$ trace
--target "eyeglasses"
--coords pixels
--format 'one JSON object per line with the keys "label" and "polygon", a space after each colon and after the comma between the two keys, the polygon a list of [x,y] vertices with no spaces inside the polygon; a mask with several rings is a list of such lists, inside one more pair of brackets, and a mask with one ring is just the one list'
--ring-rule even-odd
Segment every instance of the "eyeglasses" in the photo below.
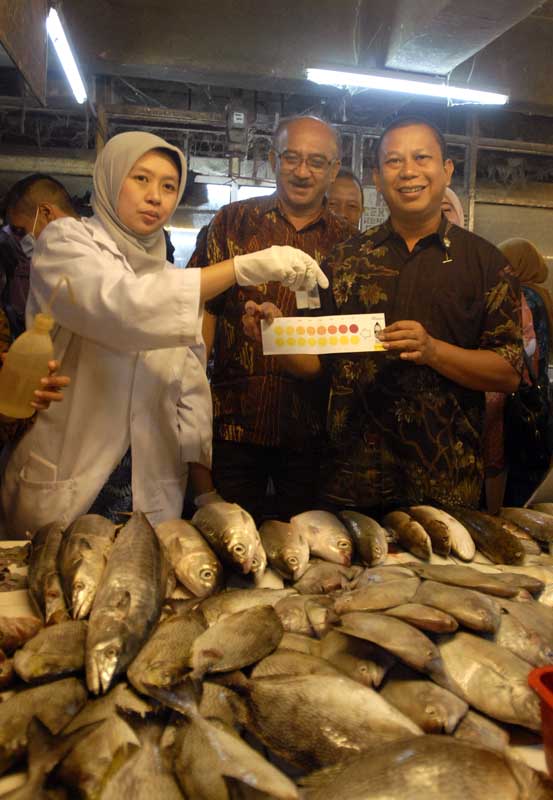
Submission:
{"label": "eyeglasses", "polygon": [[313,154],[304,157],[297,152],[286,150],[281,153],[276,153],[281,163],[281,167],[286,171],[292,171],[296,169],[304,162],[311,172],[317,172],[321,173],[325,171],[335,163],[336,159],[329,160],[326,156]]}

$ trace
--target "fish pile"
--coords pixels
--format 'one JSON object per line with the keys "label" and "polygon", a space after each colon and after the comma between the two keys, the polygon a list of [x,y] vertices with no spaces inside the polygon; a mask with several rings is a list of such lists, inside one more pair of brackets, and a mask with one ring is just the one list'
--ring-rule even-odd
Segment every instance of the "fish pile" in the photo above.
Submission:
{"label": "fish pile", "polygon": [[540,728],[540,702],[526,682],[531,668],[553,663],[553,558],[545,552],[553,539],[553,507],[503,510],[499,518],[462,508],[449,513],[423,505],[389,513],[379,522],[357,512],[308,511],[285,522],[265,521],[258,530],[249,514],[234,504],[219,502],[200,508],[191,521],[173,520],[152,528],[144,514],[136,511],[121,528],[96,514],[80,517],[67,529],[55,522],[38,530],[29,545],[28,590],[36,610],[36,617],[0,618],[1,678],[12,691],[0,705],[0,775],[27,763],[22,785],[2,798],[183,798],[213,800],[277,798],[315,800],[407,797],[411,800],[468,800],[496,795],[509,800],[553,800],[553,782],[514,758],[509,746],[512,725],[536,735]]}

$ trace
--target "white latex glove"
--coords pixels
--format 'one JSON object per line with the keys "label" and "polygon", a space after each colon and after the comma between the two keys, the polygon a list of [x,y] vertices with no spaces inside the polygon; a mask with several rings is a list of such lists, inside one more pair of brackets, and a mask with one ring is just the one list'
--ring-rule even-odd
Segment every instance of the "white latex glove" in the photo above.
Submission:
{"label": "white latex glove", "polygon": [[233,257],[236,280],[239,285],[257,285],[273,281],[279,282],[293,291],[304,290],[309,290],[318,284],[322,288],[327,288],[329,284],[326,276],[320,268],[316,261],[303,251],[289,246],[273,246],[266,249],[252,253]]}
{"label": "white latex glove", "polygon": [[224,502],[223,498],[222,498],[215,489],[213,490],[199,495],[194,498],[194,504],[196,508],[200,508],[206,505],[217,502]]}

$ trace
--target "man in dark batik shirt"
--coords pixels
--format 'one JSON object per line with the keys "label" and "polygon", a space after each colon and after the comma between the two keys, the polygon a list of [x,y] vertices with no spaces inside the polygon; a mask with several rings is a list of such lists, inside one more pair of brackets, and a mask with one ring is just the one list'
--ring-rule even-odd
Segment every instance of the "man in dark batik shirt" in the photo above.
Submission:
{"label": "man in dark batik shirt", "polygon": [[[319,486],[320,445],[324,432],[328,391],[326,379],[311,384],[288,375],[274,358],[264,358],[260,345],[245,336],[240,322],[246,300],[273,301],[287,315],[297,314],[294,292],[275,283],[255,287],[237,287],[229,290],[207,304],[204,316],[204,336],[208,353],[213,355],[211,382],[214,409],[213,476],[216,488],[225,500],[237,502],[253,514],[258,522],[263,516],[267,481],[272,478],[276,494],[274,513],[283,520],[314,505]],[[275,134],[270,159],[275,172],[277,189],[274,195],[232,203],[222,208],[200,237],[189,266],[201,266],[274,245],[289,245],[303,250],[318,261],[322,261],[335,245],[357,232],[352,226],[329,211],[325,196],[340,167],[340,144],[335,129],[314,117],[296,117],[281,121]],[[209,499],[211,484],[193,468],[190,475],[198,493]]]}
{"label": "man in dark batik shirt", "polygon": [[[321,314],[386,313],[386,325],[380,337],[386,352],[323,356],[281,356],[283,366],[298,375],[314,378],[326,369],[331,385],[327,424],[331,444],[324,466],[323,495],[331,504],[377,510],[393,506],[427,502],[447,506],[479,504],[483,478],[481,439],[485,391],[512,392],[519,384],[522,354],[519,289],[502,254],[492,244],[450,223],[441,214],[441,201],[454,167],[446,157],[442,133],[423,120],[398,120],[386,129],[379,142],[374,178],[390,209],[389,221],[336,247],[325,264],[331,284],[321,310]],[[249,305],[245,319],[247,329],[258,316],[272,316],[272,308]]]}

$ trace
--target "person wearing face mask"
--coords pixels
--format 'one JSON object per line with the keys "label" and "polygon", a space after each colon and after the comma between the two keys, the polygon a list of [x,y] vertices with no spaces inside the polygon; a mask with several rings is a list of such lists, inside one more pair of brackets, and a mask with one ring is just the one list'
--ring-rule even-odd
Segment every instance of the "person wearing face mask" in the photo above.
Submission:
{"label": "person wearing face mask", "polygon": [[61,291],[55,305],[54,351],[63,372],[72,379],[65,402],[50,408],[23,437],[9,458],[2,485],[2,508],[11,536],[21,536],[56,518],[66,524],[108,500],[103,489],[111,484],[124,502],[117,510],[143,510],[153,524],[181,515],[189,462],[210,466],[212,432],[210,392],[205,373],[205,354],[201,332],[204,302],[235,284],[256,285],[274,280],[298,291],[329,283],[313,258],[291,247],[276,247],[232,258],[204,269],[173,269],[167,262],[163,226],[168,222],[182,196],[186,179],[186,161],[181,151],[154,134],[127,131],[110,139],[96,161],[93,179],[92,218],[79,220],[68,216],[54,220],[41,232],[34,250],[27,318],[46,307],[52,291],[63,275],[70,279],[76,303]]}

